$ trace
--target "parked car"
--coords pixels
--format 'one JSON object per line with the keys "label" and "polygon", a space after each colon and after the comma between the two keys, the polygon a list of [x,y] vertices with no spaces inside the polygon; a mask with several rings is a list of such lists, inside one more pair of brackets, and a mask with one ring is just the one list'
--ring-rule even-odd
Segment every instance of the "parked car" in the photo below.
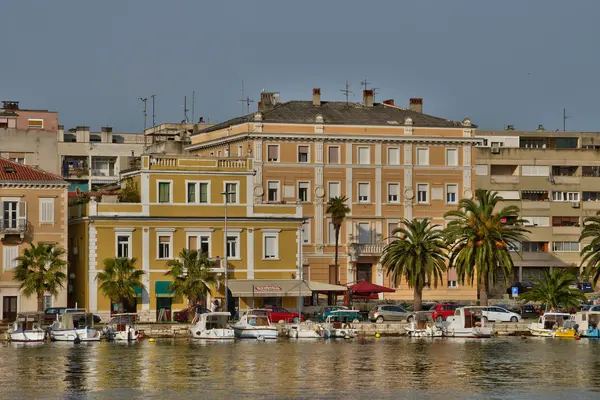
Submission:
{"label": "parked car", "polygon": [[406,320],[409,322],[413,319],[412,313],[408,311],[404,308],[400,306],[394,305],[375,305],[370,311],[368,315],[368,319],[372,322],[382,323],[385,321],[397,321]]}
{"label": "parked car", "polygon": [[340,310],[344,310],[348,308],[344,306],[323,306],[319,311],[316,316],[316,320],[319,322],[324,322],[327,318],[328,315],[333,311]]}
{"label": "parked car", "polygon": [[594,288],[590,282],[581,282],[577,284],[577,288],[584,292],[585,293],[592,293],[594,292]]}
{"label": "parked car", "polygon": [[526,304],[521,307],[520,313],[522,318],[537,318],[539,315],[538,311],[535,306],[536,305],[530,304]]}
{"label": "parked car", "polygon": [[521,310],[521,308],[519,304],[496,304],[494,305],[505,309],[515,313],[520,314]]}
{"label": "parked car", "polygon": [[522,282],[513,282],[506,290],[507,294],[512,294],[512,288],[517,286],[518,290],[518,294],[521,294],[531,290],[535,285],[536,284],[530,281],[524,281]]}
{"label": "parked car", "polygon": [[341,309],[337,310],[334,310],[327,315],[331,317],[331,322],[338,321],[336,322],[351,323],[357,323],[365,320],[362,315],[358,310]]}
{"label": "parked car", "polygon": [[446,320],[450,316],[454,315],[455,309],[461,306],[459,304],[449,303],[440,303],[442,304],[437,304],[433,306],[430,310],[432,313],[432,318],[437,322],[441,322]]}
{"label": "parked car", "polygon": [[53,307],[45,309],[44,313],[43,318],[44,323],[46,323],[50,324],[57,320],[57,316],[60,315],[64,314],[67,307]]}
{"label": "parked car", "polygon": [[297,312],[292,312],[284,308],[273,306],[266,306],[265,309],[269,309],[268,314],[270,321],[275,323],[283,320],[287,323],[295,322],[294,323],[305,321],[305,317]]}
{"label": "parked car", "polygon": [[496,306],[491,306],[482,310],[482,314],[483,318],[489,321],[504,322],[519,322],[521,319],[521,315],[510,311],[505,308],[500,307]]}

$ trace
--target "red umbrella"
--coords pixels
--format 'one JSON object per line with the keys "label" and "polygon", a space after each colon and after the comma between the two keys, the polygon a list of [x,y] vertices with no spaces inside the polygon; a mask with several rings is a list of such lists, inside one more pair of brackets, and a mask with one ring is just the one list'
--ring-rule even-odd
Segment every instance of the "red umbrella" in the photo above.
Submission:
{"label": "red umbrella", "polygon": [[381,293],[390,292],[395,292],[395,289],[393,289],[379,285],[370,283],[365,281],[362,281],[348,287],[353,293],[354,295],[368,297]]}

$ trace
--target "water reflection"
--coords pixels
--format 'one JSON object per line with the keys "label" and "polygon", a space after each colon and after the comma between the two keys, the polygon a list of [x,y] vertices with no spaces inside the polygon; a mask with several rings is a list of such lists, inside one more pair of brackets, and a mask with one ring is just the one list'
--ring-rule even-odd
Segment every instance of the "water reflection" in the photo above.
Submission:
{"label": "water reflection", "polygon": [[211,343],[164,340],[136,343],[55,343],[37,346],[10,344],[0,344],[0,391],[4,398],[82,398],[156,398],[175,397],[179,400],[190,398],[355,398],[392,399],[404,397],[441,398],[537,398],[541,396],[560,398],[568,392],[570,397],[595,398],[600,387],[600,358],[595,355],[600,349],[600,341],[579,341],[511,338],[487,340],[433,339],[382,339],[368,338],[363,340],[318,342],[298,341]]}

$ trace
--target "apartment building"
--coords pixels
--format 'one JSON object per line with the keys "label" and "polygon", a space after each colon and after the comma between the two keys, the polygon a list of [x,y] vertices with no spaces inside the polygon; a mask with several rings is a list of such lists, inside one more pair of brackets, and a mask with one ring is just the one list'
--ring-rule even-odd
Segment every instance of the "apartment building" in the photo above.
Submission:
{"label": "apartment building", "polygon": [[[331,101],[321,101],[321,89],[315,88],[312,101],[296,101],[280,102],[278,93],[262,92],[258,112],[212,126],[192,136],[192,144],[186,148],[191,154],[225,160],[233,156],[253,157],[255,171],[251,191],[254,204],[298,204],[302,206],[302,215],[308,219],[302,229],[303,264],[309,280],[332,283],[350,283],[363,280],[389,286],[394,284],[384,273],[380,258],[383,249],[401,218],[432,218],[434,223],[445,226],[444,213],[455,208],[460,197],[472,197],[474,189],[473,158],[472,147],[476,145],[475,127],[468,118],[458,122],[423,114],[423,99],[411,98],[409,108],[397,107],[392,99],[375,104],[372,90],[364,90],[362,103]],[[338,271],[334,264],[334,229],[330,218],[325,212],[328,199],[335,196],[346,196],[351,210],[341,231]],[[449,270],[442,287],[425,291],[424,298],[442,300],[475,300],[477,295],[475,289],[458,285],[455,271]],[[392,299],[412,299],[414,293],[402,282],[395,293],[385,296]]]}
{"label": "apartment building", "polygon": [[155,321],[163,310],[179,310],[186,306],[186,299],[174,297],[169,291],[168,262],[177,258],[182,248],[196,249],[208,254],[218,265],[214,270],[220,282],[212,292],[211,297],[224,297],[224,278],[227,273],[231,294],[241,309],[269,304],[296,308],[298,296],[309,296],[313,293],[301,279],[299,238],[302,219],[301,206],[294,204],[253,204],[254,163],[250,157],[232,157],[227,159],[158,155],[143,155],[138,166],[120,173],[126,185],[131,185],[140,195],[140,203],[106,203],[93,201],[70,207],[69,231],[70,271],[76,277],[70,303],[107,317],[115,306],[99,291],[96,277],[105,259],[116,257],[137,258],[137,268],[144,270],[143,285],[135,302],[126,305],[127,311],[136,312],[145,320]]}
{"label": "apartment building", "polygon": [[584,217],[593,215],[600,210],[600,139],[597,132],[547,132],[540,125],[536,131],[517,131],[510,128],[505,131],[479,131],[483,141],[482,146],[475,149],[477,187],[497,191],[504,199],[504,205],[517,205],[521,210],[521,217],[528,220],[527,227],[532,233],[520,249],[516,249],[513,259],[516,267],[512,279],[527,281],[541,277],[544,269],[558,267],[578,267],[580,263],[580,245],[578,241]]}
{"label": "apartment building", "polygon": [[[9,160],[0,158],[0,252],[2,256],[2,269],[0,273],[0,296],[2,303],[0,310],[0,321],[13,321],[19,311],[37,311],[37,300],[35,296],[28,298],[22,295],[19,289],[19,283],[13,280],[13,270],[17,264],[16,258],[32,243],[52,243],[67,249],[67,183],[59,176],[45,172],[39,169]],[[46,294],[44,301],[45,307],[58,306],[65,306],[67,301],[67,281],[57,297]]]}

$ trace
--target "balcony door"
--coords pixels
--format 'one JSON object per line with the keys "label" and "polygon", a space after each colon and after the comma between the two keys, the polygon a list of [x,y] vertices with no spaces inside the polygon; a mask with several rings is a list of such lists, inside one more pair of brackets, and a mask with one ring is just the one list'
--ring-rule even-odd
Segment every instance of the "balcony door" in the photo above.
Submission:
{"label": "balcony door", "polygon": [[17,296],[4,296],[3,299],[2,319],[9,322],[15,321],[17,316]]}
{"label": "balcony door", "polygon": [[372,264],[368,263],[358,263],[356,269],[356,282],[364,281],[370,283],[372,283]]}
{"label": "balcony door", "polygon": [[368,223],[359,223],[357,224],[358,228],[358,242],[361,244],[371,243],[371,237],[370,224]]}
{"label": "balcony door", "polygon": [[4,201],[3,204],[3,210],[4,228],[9,229],[17,229],[18,213],[18,208],[19,202],[15,201]]}

